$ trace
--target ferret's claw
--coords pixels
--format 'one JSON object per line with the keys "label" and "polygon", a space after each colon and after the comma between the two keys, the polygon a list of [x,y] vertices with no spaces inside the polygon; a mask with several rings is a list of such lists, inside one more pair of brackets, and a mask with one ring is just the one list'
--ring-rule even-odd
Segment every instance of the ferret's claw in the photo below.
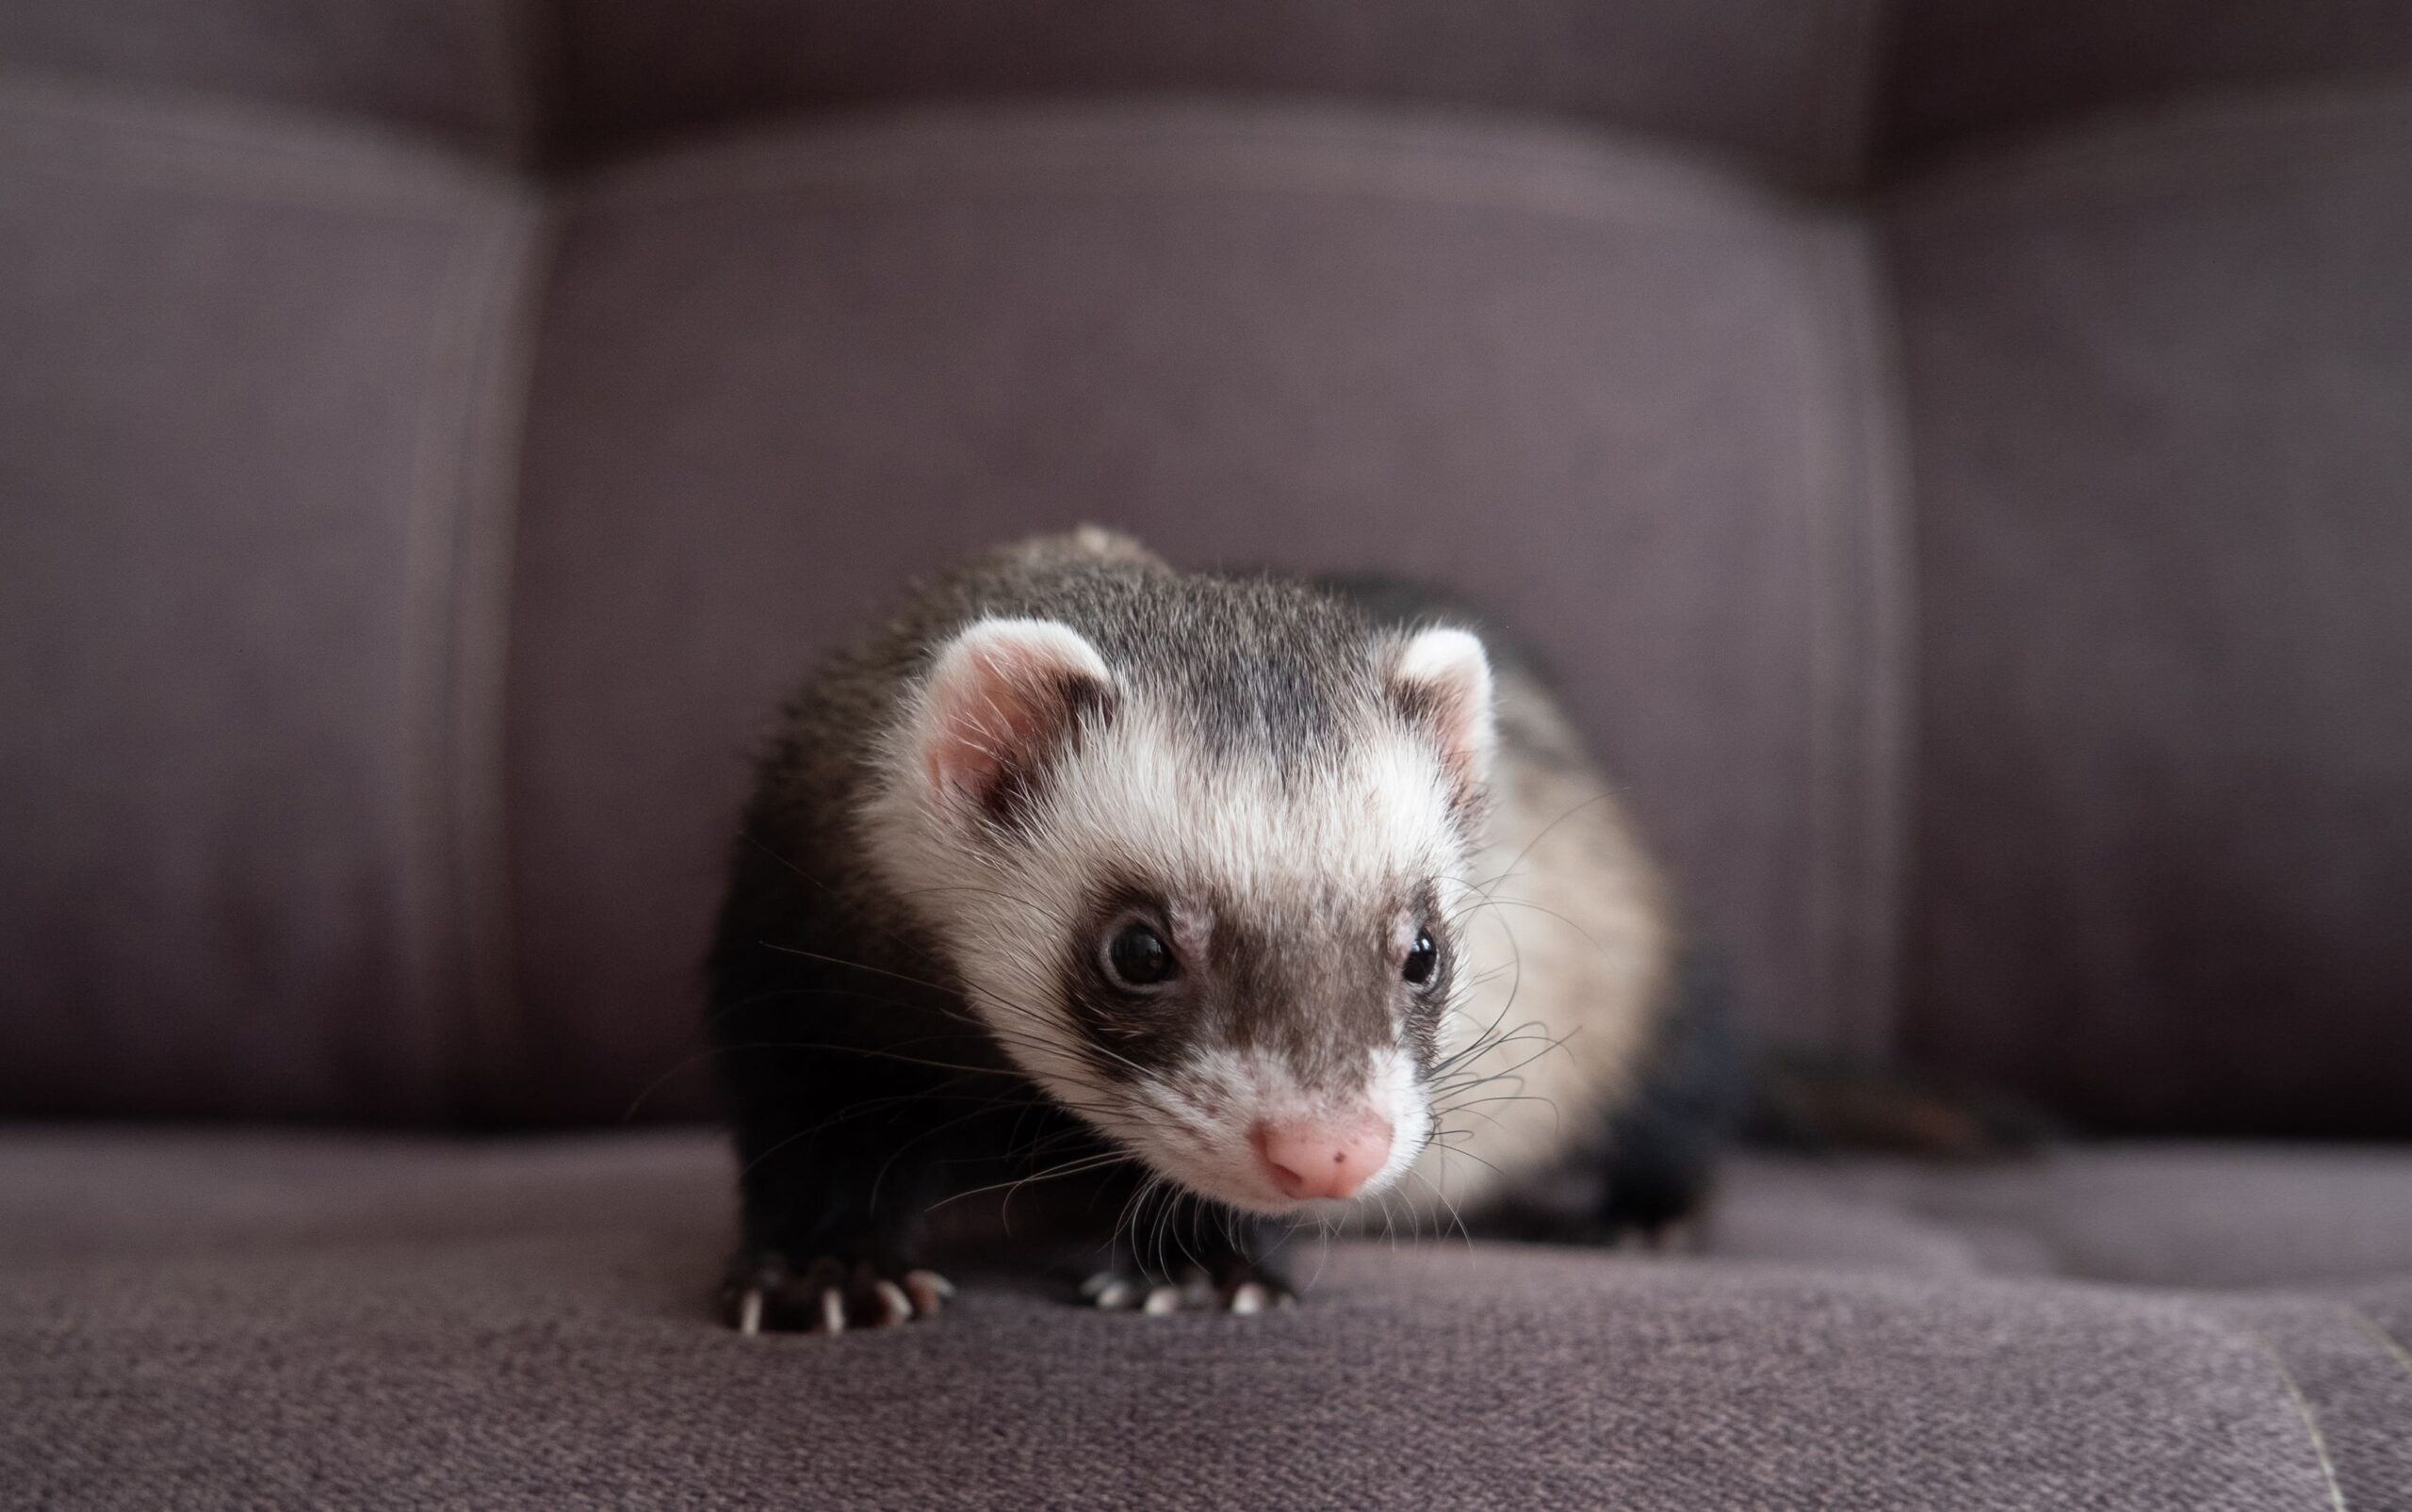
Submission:
{"label": "ferret's claw", "polygon": [[882,1325],[891,1325],[908,1321],[915,1316],[915,1306],[901,1286],[894,1282],[882,1278],[875,1283],[875,1290],[883,1307]]}
{"label": "ferret's claw", "polygon": [[840,1334],[852,1330],[890,1327],[935,1314],[955,1289],[943,1276],[927,1270],[893,1268],[895,1262],[825,1256],[799,1267],[775,1251],[756,1251],[739,1258],[721,1292],[722,1317],[742,1337],[775,1332]]}
{"label": "ferret's claw", "polygon": [[1260,1277],[1243,1281],[1230,1292],[1227,1309],[1235,1314],[1253,1314],[1295,1308],[1297,1304],[1297,1295],[1279,1279]]}
{"label": "ferret's claw", "polygon": [[906,1273],[903,1279],[903,1287],[920,1316],[932,1316],[938,1312],[944,1300],[951,1299],[957,1293],[954,1285],[940,1274],[925,1269],[916,1269]]}
{"label": "ferret's claw", "polygon": [[1132,1311],[1156,1317],[1181,1312],[1227,1312],[1247,1315],[1296,1305],[1296,1295],[1279,1280],[1251,1273],[1219,1289],[1204,1272],[1194,1273],[1182,1281],[1152,1281],[1141,1276],[1109,1270],[1088,1277],[1080,1288],[1081,1298],[1101,1311]]}

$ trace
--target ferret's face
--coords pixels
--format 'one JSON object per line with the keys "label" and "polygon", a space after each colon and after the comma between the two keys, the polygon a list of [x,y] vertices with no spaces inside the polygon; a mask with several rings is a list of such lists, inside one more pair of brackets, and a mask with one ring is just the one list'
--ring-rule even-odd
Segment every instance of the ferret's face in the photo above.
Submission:
{"label": "ferret's face", "polygon": [[1468,871],[1490,740],[1489,673],[1478,642],[1459,631],[1437,631],[1368,649],[1361,678],[1344,678],[1343,719],[1279,761],[1110,668],[1087,641],[1051,622],[985,621],[963,633],[937,661],[898,751],[897,781],[884,796],[882,862],[940,938],[998,1044],[1057,1101],[1161,1174],[1199,1194],[1251,1211],[1282,1212],[1317,1199],[1368,1196],[1396,1181],[1431,1138],[1430,1087],[1445,1014],[1465,981],[1454,926],[1471,897]]}

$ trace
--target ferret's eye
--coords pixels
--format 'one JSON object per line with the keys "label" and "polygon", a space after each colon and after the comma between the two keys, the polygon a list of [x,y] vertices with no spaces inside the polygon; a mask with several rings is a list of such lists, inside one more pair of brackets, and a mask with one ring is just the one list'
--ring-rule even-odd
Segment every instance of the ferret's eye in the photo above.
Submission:
{"label": "ferret's eye", "polygon": [[1126,985],[1146,986],[1165,983],[1178,975],[1180,967],[1169,947],[1155,931],[1144,924],[1131,922],[1115,934],[1107,945],[1106,957],[1113,974]]}
{"label": "ferret's eye", "polygon": [[1419,930],[1402,967],[1402,976],[1407,983],[1419,986],[1428,984],[1435,975],[1439,958],[1438,947],[1427,932]]}

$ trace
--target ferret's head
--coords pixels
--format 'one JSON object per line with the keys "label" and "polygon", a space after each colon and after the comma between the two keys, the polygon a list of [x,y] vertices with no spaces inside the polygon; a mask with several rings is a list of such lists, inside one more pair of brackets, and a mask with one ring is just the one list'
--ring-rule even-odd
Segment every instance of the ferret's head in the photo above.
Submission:
{"label": "ferret's head", "polygon": [[1194,1192],[1246,1210],[1281,1213],[1314,1199],[1369,1195],[1395,1182],[1433,1136],[1430,1093],[1443,1016],[1467,983],[1457,947],[1493,745],[1491,669],[1479,640],[1460,628],[1383,633],[1320,595],[1263,584],[1214,584],[1176,622],[1085,634],[1053,619],[986,618],[962,626],[935,652],[884,748],[886,772],[866,817],[887,879],[941,944],[998,1045],[1050,1096],[1151,1168]]}

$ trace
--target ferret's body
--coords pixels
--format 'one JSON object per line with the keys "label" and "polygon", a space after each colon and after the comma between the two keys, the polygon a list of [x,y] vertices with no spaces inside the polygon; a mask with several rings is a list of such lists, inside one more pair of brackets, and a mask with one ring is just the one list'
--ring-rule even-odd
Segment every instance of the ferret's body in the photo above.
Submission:
{"label": "ferret's body", "polygon": [[1596,765],[1540,684],[1476,642],[1445,609],[1393,589],[1181,575],[1125,539],[1089,530],[1000,550],[924,588],[878,636],[836,657],[791,707],[747,812],[710,967],[710,1015],[743,1173],[745,1245],[726,1297],[741,1326],[838,1329],[935,1312],[945,1284],[916,1264],[922,1216],[947,1196],[1045,1172],[1119,1186],[1114,1258],[1089,1296],[1102,1305],[1260,1307],[1288,1296],[1261,1243],[1262,1220],[1300,1212],[1590,1236],[1680,1218],[1700,1196],[1719,1107],[1697,1075],[1697,1015],[1677,984],[1675,941],[1657,877]]}

